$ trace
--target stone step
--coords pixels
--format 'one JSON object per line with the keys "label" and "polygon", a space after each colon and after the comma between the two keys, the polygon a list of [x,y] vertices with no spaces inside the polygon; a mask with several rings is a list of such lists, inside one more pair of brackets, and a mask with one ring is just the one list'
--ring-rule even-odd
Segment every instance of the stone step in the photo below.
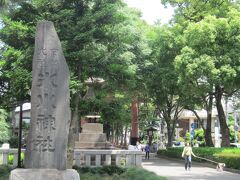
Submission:
{"label": "stone step", "polygon": [[89,142],[106,142],[106,134],[104,133],[99,134],[85,133],[80,133],[79,136],[79,141],[82,142],[86,141]]}
{"label": "stone step", "polygon": [[85,149],[89,148],[96,149],[108,149],[110,147],[110,143],[106,142],[94,142],[96,143],[88,142],[75,142],[75,149]]}

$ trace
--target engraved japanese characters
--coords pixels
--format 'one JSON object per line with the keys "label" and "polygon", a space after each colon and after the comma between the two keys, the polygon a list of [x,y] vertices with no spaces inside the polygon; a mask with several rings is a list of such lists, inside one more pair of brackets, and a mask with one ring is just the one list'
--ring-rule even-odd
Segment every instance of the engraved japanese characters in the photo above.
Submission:
{"label": "engraved japanese characters", "polygon": [[35,47],[32,70],[31,108],[31,124],[27,144],[25,167],[28,168],[49,168],[62,170],[66,170],[66,156],[68,133],[70,119],[69,96],[69,72],[62,50],[60,42],[52,22],[45,21],[38,23],[35,41]]}

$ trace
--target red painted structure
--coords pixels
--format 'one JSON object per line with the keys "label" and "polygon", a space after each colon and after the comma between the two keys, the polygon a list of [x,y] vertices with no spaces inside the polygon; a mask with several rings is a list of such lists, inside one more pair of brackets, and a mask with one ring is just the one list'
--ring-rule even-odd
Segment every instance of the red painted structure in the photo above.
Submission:
{"label": "red painted structure", "polygon": [[131,115],[132,113],[131,122],[131,127],[132,125],[131,131],[131,135],[130,144],[132,145],[136,145],[136,143],[139,137],[138,130],[138,102],[139,101],[136,100],[132,101],[131,108]]}

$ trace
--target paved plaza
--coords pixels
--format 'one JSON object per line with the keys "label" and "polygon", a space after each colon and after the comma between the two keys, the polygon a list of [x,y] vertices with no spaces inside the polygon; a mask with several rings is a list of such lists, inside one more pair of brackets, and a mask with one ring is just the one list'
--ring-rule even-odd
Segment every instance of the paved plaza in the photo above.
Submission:
{"label": "paved plaza", "polygon": [[240,180],[240,174],[233,173],[224,171],[222,172],[218,172],[215,168],[205,167],[201,164],[197,163],[193,163],[191,171],[185,171],[184,167],[184,163],[183,161],[179,161],[160,158],[151,156],[149,160],[143,160],[142,165],[143,168],[149,171],[155,172],[157,175],[162,176],[168,177],[171,180],[223,180]]}

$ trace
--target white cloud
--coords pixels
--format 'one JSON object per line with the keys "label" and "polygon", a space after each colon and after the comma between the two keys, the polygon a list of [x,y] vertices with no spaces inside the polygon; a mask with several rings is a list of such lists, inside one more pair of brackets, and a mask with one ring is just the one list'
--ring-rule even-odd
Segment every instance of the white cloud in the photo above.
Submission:
{"label": "white cloud", "polygon": [[124,0],[128,5],[130,7],[134,7],[139,9],[142,13],[142,18],[148,22],[150,24],[155,24],[153,23],[157,21],[156,20],[160,19],[162,23],[167,23],[171,18],[174,12],[174,10],[172,7],[164,8],[165,7],[161,4],[161,0]]}

